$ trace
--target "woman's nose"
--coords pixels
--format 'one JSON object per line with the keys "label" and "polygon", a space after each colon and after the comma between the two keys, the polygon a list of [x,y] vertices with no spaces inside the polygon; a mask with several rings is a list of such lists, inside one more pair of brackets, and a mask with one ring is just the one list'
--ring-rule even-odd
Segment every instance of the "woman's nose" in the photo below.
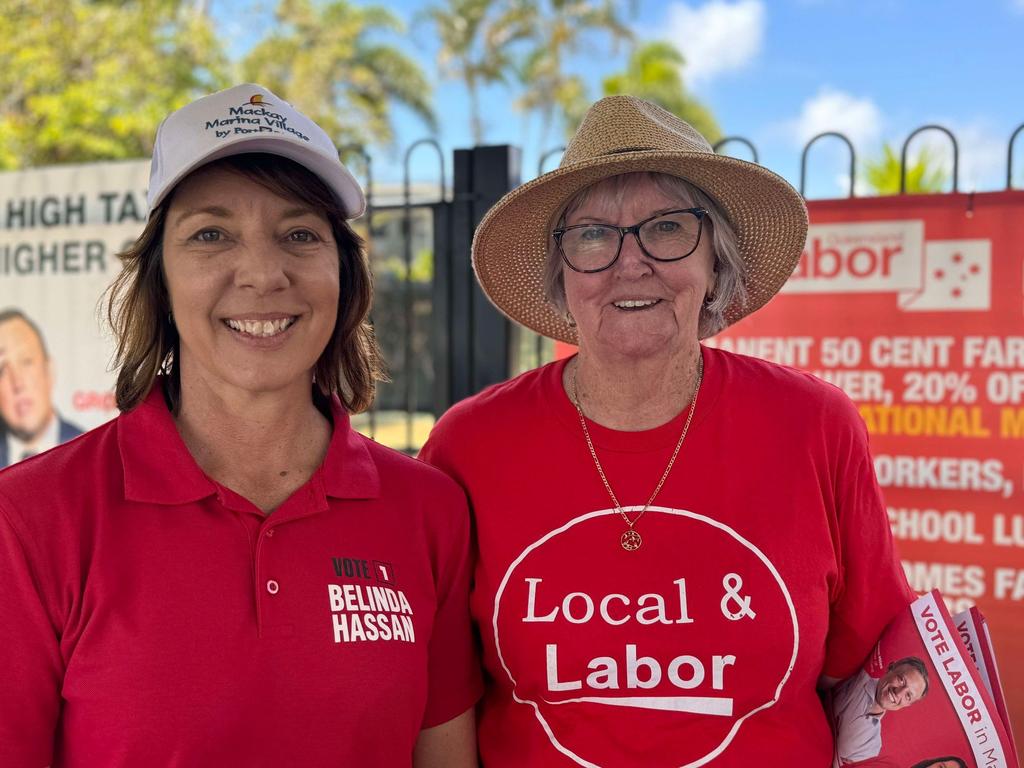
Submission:
{"label": "woman's nose", "polygon": [[259,240],[242,249],[235,269],[235,284],[239,287],[254,289],[260,295],[268,294],[287,287],[289,280],[286,270],[286,261],[290,255],[280,248],[277,243]]}
{"label": "woman's nose", "polygon": [[628,232],[623,237],[619,258],[616,265],[621,271],[630,273],[643,274],[651,272],[651,261],[644,252],[639,242],[638,235],[634,232]]}

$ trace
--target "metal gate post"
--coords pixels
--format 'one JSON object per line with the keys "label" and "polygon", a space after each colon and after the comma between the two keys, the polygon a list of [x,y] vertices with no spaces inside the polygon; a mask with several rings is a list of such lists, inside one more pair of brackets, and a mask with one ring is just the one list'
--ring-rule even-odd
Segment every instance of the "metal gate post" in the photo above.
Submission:
{"label": "metal gate post", "polygon": [[479,391],[489,385],[507,379],[511,373],[511,323],[492,306],[475,281],[471,263],[471,247],[473,232],[488,209],[508,191],[519,184],[521,153],[517,147],[501,145],[454,151],[454,191],[450,217],[439,212],[435,217],[435,237],[449,235],[447,248],[436,250],[434,340],[435,369],[439,374],[435,380],[435,412],[439,415],[452,404]]}

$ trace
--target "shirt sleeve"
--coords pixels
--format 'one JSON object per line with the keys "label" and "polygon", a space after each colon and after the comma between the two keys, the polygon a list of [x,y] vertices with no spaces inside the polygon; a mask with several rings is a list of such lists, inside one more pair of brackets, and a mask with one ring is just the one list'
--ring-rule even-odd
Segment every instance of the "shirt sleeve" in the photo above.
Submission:
{"label": "shirt sleeve", "polygon": [[433,629],[428,651],[428,689],[427,702],[422,728],[429,728],[441,724],[461,714],[474,705],[482,693],[481,672],[469,614],[469,587],[472,566],[469,517],[464,493],[451,481],[445,483],[444,503],[451,514],[445,515],[444,529],[435,532],[437,550],[437,605]]}
{"label": "shirt sleeve", "polygon": [[836,538],[839,575],[831,597],[829,626],[823,674],[840,679],[850,676],[864,663],[885,627],[916,598],[907,581],[892,537],[887,511],[877,481],[868,447],[867,430],[852,405],[847,402],[845,438],[839,441],[839,456],[834,469],[834,486],[836,497]]}
{"label": "shirt sleeve", "polygon": [[0,751],[4,765],[14,768],[42,768],[52,763],[55,733],[60,711],[60,692],[64,666],[59,648],[58,631],[53,624],[21,538],[0,499],[0,681]]}
{"label": "shirt sleeve", "polygon": [[[459,461],[454,455],[457,442],[451,439],[449,426],[452,420],[452,411],[459,409],[458,404],[439,419],[432,429],[430,434],[417,455],[420,460],[437,468],[453,479],[464,488],[466,486],[460,470]],[[462,443],[472,442],[472,437],[464,434]]]}

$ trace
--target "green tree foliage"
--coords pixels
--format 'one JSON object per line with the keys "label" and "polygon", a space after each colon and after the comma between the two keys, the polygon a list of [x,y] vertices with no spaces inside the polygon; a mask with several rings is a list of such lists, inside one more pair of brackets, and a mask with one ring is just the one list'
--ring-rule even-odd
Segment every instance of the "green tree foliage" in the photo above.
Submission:
{"label": "green tree foliage", "polygon": [[431,87],[422,69],[396,46],[380,40],[381,36],[404,33],[404,27],[401,21],[385,7],[377,5],[357,5],[346,0],[317,3],[307,0],[282,0],[277,8],[275,30],[252,49],[241,64],[245,78],[259,82],[289,101],[323,127],[339,146],[349,145],[388,144],[395,140],[390,109],[395,103],[409,108],[433,129],[435,122],[431,106]]}
{"label": "green tree foliage", "polygon": [[201,94],[223,87],[226,61],[208,20],[192,3],[169,0],[128,0],[121,2],[75,0],[0,0],[0,168],[148,156],[158,124],[167,113]]}
{"label": "green tree foliage", "polygon": [[474,143],[478,145],[484,142],[485,126],[480,114],[479,93],[482,86],[508,82],[510,73],[515,72],[515,44],[530,36],[535,4],[529,0],[447,0],[442,4],[431,5],[421,14],[433,28],[440,42],[438,64],[442,77],[461,80],[466,88],[470,103],[470,126]]}
{"label": "green tree foliage", "polygon": [[607,77],[603,81],[604,95],[629,94],[655,103],[689,123],[712,143],[723,137],[720,127],[708,108],[687,93],[681,73],[685,60],[681,52],[670,43],[657,41],[640,44],[632,53],[625,70]]}
{"label": "green tree foliage", "polygon": [[542,150],[557,113],[562,115],[567,129],[574,129],[588,104],[585,84],[580,76],[567,72],[566,65],[569,58],[583,52],[593,52],[595,39],[601,35],[610,40],[613,49],[620,43],[632,41],[634,36],[619,12],[623,2],[614,0],[544,0],[533,3],[534,11],[530,26],[534,30],[529,50],[520,66],[520,77],[524,91],[515,104],[519,109],[538,113],[541,118],[540,146]]}
{"label": "green tree foliage", "polygon": [[[906,193],[911,194],[942,192],[945,188],[950,176],[932,151],[926,146],[921,149],[915,157],[909,159],[906,175]],[[900,191],[901,157],[890,144],[886,142],[880,157],[866,160],[863,164],[864,174],[869,187],[876,195],[897,195]]]}

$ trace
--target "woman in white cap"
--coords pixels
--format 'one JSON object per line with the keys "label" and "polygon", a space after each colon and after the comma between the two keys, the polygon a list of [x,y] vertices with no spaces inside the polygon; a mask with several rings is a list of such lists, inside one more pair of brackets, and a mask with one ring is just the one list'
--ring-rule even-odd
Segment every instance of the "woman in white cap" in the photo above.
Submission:
{"label": "woman in white cap", "polygon": [[511,192],[488,213],[475,235],[473,262],[483,290],[508,317],[547,336],[578,344],[578,354],[496,386],[454,407],[440,420],[421,455],[456,478],[469,494],[479,554],[470,606],[482,637],[486,683],[478,737],[485,767],[830,765],[834,746],[817,689],[858,670],[886,623],[912,599],[894,548],[868,451],[866,431],[854,407],[839,390],[804,373],[704,346],[699,342],[764,305],[782,286],[800,257],[807,230],[806,206],[789,184],[763,167],[715,154],[704,138],[672,114],[633,97],[601,99],[588,113],[557,169]]}
{"label": "woman in white cap", "polygon": [[119,418],[72,442],[20,464],[0,476],[0,751],[4,766],[475,766],[473,711],[479,687],[468,615],[468,518],[463,492],[440,472],[364,438],[350,428],[349,414],[368,407],[381,369],[367,317],[373,290],[363,244],[346,221],[364,212],[364,195],[321,128],[263,87],[242,85],[196,101],[166,118],[155,139],[146,230],[126,253],[108,304],[117,341]]}

